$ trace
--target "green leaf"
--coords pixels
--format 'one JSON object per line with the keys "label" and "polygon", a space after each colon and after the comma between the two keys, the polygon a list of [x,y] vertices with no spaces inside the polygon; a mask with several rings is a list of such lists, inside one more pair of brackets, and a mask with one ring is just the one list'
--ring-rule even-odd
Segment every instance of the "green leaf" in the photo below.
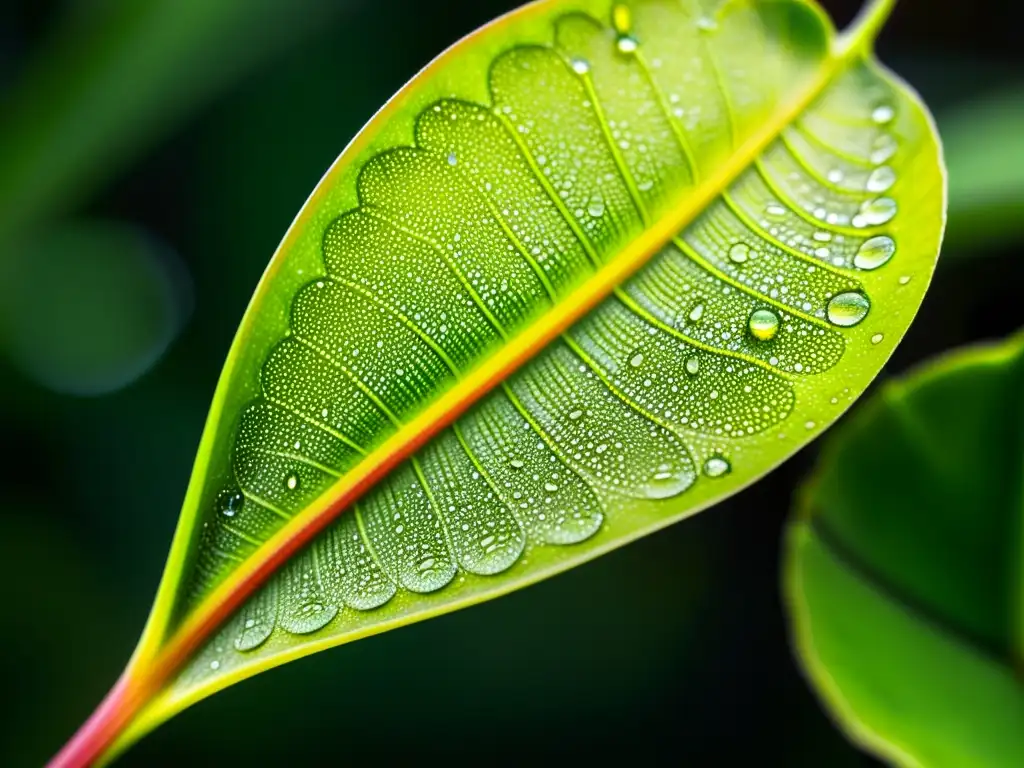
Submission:
{"label": "green leaf", "polygon": [[1024,229],[1024,143],[1020,138],[1020,128],[1024,123],[1024,87],[1018,85],[992,92],[971,100],[950,113],[941,115],[940,123],[949,165],[950,192],[949,207],[949,245],[954,251],[973,256],[981,248],[1021,239]]}
{"label": "green leaf", "polygon": [[530,5],[477,32],[436,60],[390,102],[343,153],[298,215],[255,294],[222,374],[151,620],[122,682],[64,754],[83,755],[121,729],[115,752],[179,710],[225,686],[290,659],[491,598],[557,573],[713,504],[764,475],[832,422],[878,372],[914,316],[932,275],[944,221],[944,176],[932,123],[914,94],[873,60],[870,46],[892,3],[874,2],[851,31],[838,37],[818,7],[803,1],[703,4],[670,0],[561,0]]}
{"label": "green leaf", "polygon": [[902,766],[1018,766],[1024,763],[1024,685],[1024,573],[1022,569],[1024,501],[1024,333],[1006,342],[956,352],[881,390],[831,441],[800,501],[799,516],[789,530],[786,590],[800,659],[823,700],[851,739],[869,750]]}

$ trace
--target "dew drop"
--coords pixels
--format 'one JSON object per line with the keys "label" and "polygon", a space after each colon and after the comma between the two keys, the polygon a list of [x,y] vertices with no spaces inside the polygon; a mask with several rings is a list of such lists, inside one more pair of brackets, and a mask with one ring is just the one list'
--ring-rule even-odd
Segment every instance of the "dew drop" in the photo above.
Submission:
{"label": "dew drop", "polygon": [[287,477],[286,481],[286,485],[289,490],[295,490],[299,485],[299,480],[298,475],[292,474]]}
{"label": "dew drop", "polygon": [[450,166],[454,166],[458,163],[457,158],[454,153],[450,153],[447,158],[447,161]]}
{"label": "dew drop", "polygon": [[887,133],[882,133],[872,142],[872,150],[870,154],[870,161],[874,164],[879,165],[890,159],[897,151],[898,145],[895,139]]}
{"label": "dew drop", "polygon": [[879,225],[886,223],[894,217],[897,211],[897,203],[891,198],[884,197],[866,201],[862,204],[859,212],[853,219],[854,226],[860,228]]}
{"label": "dew drop", "polygon": [[643,354],[638,352],[629,360],[630,365],[635,368],[639,367],[642,365],[644,358]]}
{"label": "dew drop", "polygon": [[685,363],[685,367],[687,372],[692,375],[696,375],[698,373],[700,366],[700,362],[697,356],[693,355],[688,358]]}
{"label": "dew drop", "polygon": [[550,493],[554,493],[558,491],[558,486],[551,482],[547,482],[544,486],[545,490]]}
{"label": "dew drop", "polygon": [[689,319],[694,322],[699,321],[703,315],[704,309],[704,304],[697,304],[693,308],[689,314]]}
{"label": "dew drop", "polygon": [[911,280],[911,276],[905,275],[900,277],[898,281],[900,285],[907,285]]}
{"label": "dew drop", "polygon": [[844,176],[842,170],[838,169],[832,169],[828,171],[827,176],[827,181],[837,184],[843,182]]}
{"label": "dew drop", "polygon": [[750,253],[750,247],[744,243],[738,242],[731,247],[729,251],[729,259],[735,263],[743,263],[748,260]]}
{"label": "dew drop", "polygon": [[577,74],[584,75],[590,71],[590,63],[584,59],[578,58],[574,58],[571,63],[572,68]]}
{"label": "dew drop", "polygon": [[887,124],[892,121],[896,113],[891,105],[878,105],[872,112],[872,120],[877,124],[882,125]]}
{"label": "dew drop", "polygon": [[583,411],[578,409],[570,412],[568,416],[570,420],[576,421],[583,416]]}
{"label": "dew drop", "polygon": [[876,345],[880,343],[884,338],[884,334],[880,333],[875,333],[871,338],[871,343]]}
{"label": "dew drop", "polygon": [[765,210],[767,215],[774,218],[781,218],[785,216],[786,212],[785,207],[777,203],[772,203],[767,205]]}
{"label": "dew drop", "polygon": [[838,326],[845,327],[854,326],[863,320],[870,308],[870,303],[865,295],[857,292],[846,292],[834,296],[829,302],[827,308],[827,314],[829,321]]}
{"label": "dew drop", "polygon": [[524,462],[520,459],[513,459],[509,462],[511,466],[516,469],[520,469],[524,466]]}
{"label": "dew drop", "polygon": [[886,191],[892,187],[896,180],[896,174],[890,166],[883,165],[876,168],[869,176],[866,182],[866,190],[875,193],[881,193]]}
{"label": "dew drop", "polygon": [[234,517],[242,508],[244,504],[244,496],[238,492],[228,492],[223,494],[220,500],[219,505],[220,512],[227,517]]}
{"label": "dew drop", "polygon": [[718,456],[712,456],[705,461],[704,468],[704,472],[708,477],[715,478],[723,476],[727,474],[731,471],[731,465],[724,457]]}
{"label": "dew drop", "polygon": [[620,53],[628,55],[635,53],[639,46],[638,41],[633,37],[629,35],[620,35],[617,40],[616,47]]}
{"label": "dew drop", "polygon": [[606,208],[603,200],[596,198],[589,203],[588,212],[592,217],[597,218],[601,217],[605,212]]}
{"label": "dew drop", "polygon": [[895,253],[896,245],[893,239],[888,236],[876,236],[864,241],[859,248],[854,258],[854,264],[857,268],[865,270],[874,270],[886,264]]}
{"label": "dew drop", "polygon": [[756,339],[763,341],[767,341],[775,337],[779,327],[779,318],[773,311],[765,309],[761,309],[753,312],[750,316],[748,322],[748,326],[751,333]]}
{"label": "dew drop", "polygon": [[220,663],[218,660],[214,660],[210,662],[209,666],[211,670],[215,671],[219,669],[220,667]]}

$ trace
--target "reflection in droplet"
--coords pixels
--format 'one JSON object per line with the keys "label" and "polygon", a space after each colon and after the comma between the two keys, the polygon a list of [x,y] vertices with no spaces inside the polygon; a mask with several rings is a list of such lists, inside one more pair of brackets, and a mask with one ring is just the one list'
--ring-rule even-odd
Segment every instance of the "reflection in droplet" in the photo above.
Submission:
{"label": "reflection in droplet", "polygon": [[729,249],[729,259],[735,263],[743,263],[748,260],[751,250],[749,246],[741,242],[737,242]]}
{"label": "reflection in droplet", "polygon": [[856,325],[864,319],[870,308],[870,302],[864,294],[857,292],[846,292],[834,296],[829,302],[827,308],[827,315],[830,322],[841,327],[848,327]]}
{"label": "reflection in droplet", "polygon": [[751,333],[756,339],[763,341],[771,340],[777,333],[779,326],[779,318],[773,311],[765,309],[760,309],[753,312],[750,316],[748,322],[748,326]]}
{"label": "reflection in droplet", "polygon": [[890,166],[883,165],[876,168],[869,176],[866,182],[866,190],[870,192],[877,193],[885,192],[892,187],[896,180],[896,174]]}
{"label": "reflection in droplet", "polygon": [[705,461],[704,468],[704,472],[706,476],[713,478],[721,477],[727,474],[731,471],[731,465],[723,456],[712,456]]}
{"label": "reflection in droplet", "polygon": [[599,198],[595,198],[590,203],[588,207],[588,212],[592,217],[597,218],[601,217],[605,212],[606,208],[605,207],[604,201]]}
{"label": "reflection in droplet", "polygon": [[892,257],[896,250],[895,240],[888,236],[877,236],[865,240],[859,248],[854,257],[854,264],[858,269],[871,270],[876,269],[887,263]]}

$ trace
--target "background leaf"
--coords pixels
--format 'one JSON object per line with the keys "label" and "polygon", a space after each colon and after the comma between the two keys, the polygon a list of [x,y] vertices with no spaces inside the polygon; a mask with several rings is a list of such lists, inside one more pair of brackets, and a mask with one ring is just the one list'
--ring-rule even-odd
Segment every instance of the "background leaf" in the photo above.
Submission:
{"label": "background leaf", "polygon": [[813,480],[806,487],[788,537],[787,595],[797,647],[811,681],[844,730],[862,746],[901,765],[943,766],[1016,766],[1024,760],[1024,687],[1019,680],[1024,649],[1024,578],[1021,531],[1024,515],[1024,334],[1002,344],[981,346],[953,353],[900,381],[887,384],[829,442]]}

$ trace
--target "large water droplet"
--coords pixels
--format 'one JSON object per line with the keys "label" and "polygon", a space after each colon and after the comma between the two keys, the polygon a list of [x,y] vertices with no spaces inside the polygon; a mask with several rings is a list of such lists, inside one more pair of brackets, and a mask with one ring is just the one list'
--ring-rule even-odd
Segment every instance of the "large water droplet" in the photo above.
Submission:
{"label": "large water droplet", "polygon": [[729,251],[729,259],[735,263],[742,263],[748,260],[751,250],[749,246],[744,243],[740,242],[734,244]]}
{"label": "large water droplet", "polygon": [[704,468],[704,472],[706,476],[713,478],[721,477],[727,474],[731,471],[731,465],[724,457],[718,456],[712,456],[705,461]]}
{"label": "large water droplet", "polygon": [[646,497],[653,499],[661,499],[675,496],[684,491],[692,484],[694,478],[691,470],[686,468],[675,468],[669,464],[663,464],[657,467],[657,471],[646,484],[642,487],[642,491]]}
{"label": "large water droplet", "polygon": [[630,358],[629,362],[632,367],[637,368],[641,366],[643,362],[644,358],[642,353],[638,352]]}
{"label": "large water droplet", "polygon": [[847,292],[834,296],[829,302],[827,308],[827,314],[829,321],[836,325],[844,327],[854,326],[863,320],[870,308],[870,303],[866,295],[856,292]]}
{"label": "large water droplet", "polygon": [[703,315],[704,309],[703,304],[697,304],[693,308],[689,314],[689,319],[694,322],[699,321]]}
{"label": "large water droplet", "polygon": [[880,343],[884,338],[884,334],[880,333],[875,333],[871,338],[871,343],[876,345]]}
{"label": "large water droplet", "polygon": [[639,46],[638,40],[630,35],[623,35],[617,38],[616,46],[619,52],[627,55],[635,53]]}
{"label": "large water droplet", "polygon": [[885,265],[894,255],[896,248],[895,240],[888,236],[877,236],[865,240],[860,247],[854,257],[854,264],[858,269],[873,270]]}
{"label": "large water droplet", "polygon": [[693,355],[688,357],[685,363],[685,367],[687,372],[692,375],[696,375],[699,371],[700,365],[699,357]]}
{"label": "large water droplet", "polygon": [[883,165],[876,168],[869,176],[866,182],[866,190],[870,192],[877,193],[885,192],[892,187],[896,180],[896,174],[890,166]]}
{"label": "large water droplet", "polygon": [[862,204],[859,213],[851,220],[854,226],[860,228],[879,225],[889,222],[897,213],[897,203],[891,198],[883,197],[867,201]]}
{"label": "large water droplet", "polygon": [[779,328],[779,318],[773,311],[765,309],[761,309],[753,312],[750,316],[748,322],[748,326],[752,335],[759,340],[764,341],[774,338]]}
{"label": "large water droplet", "polygon": [[226,492],[220,496],[218,507],[221,513],[227,517],[234,517],[242,508],[244,504],[244,495],[238,492]]}
{"label": "large water droplet", "polygon": [[594,198],[590,203],[588,207],[588,212],[592,217],[599,218],[604,214],[606,209],[604,201],[599,198]]}

